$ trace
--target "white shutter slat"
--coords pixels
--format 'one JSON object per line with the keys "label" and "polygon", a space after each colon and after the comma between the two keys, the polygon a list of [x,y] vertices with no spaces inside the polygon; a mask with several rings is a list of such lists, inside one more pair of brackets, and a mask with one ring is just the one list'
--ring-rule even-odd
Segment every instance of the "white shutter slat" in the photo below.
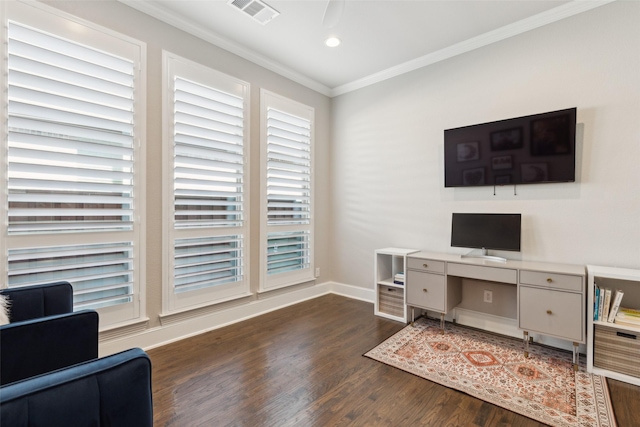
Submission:
{"label": "white shutter slat", "polygon": [[[53,108],[69,109],[73,111],[105,111],[117,116],[120,109],[126,111],[130,108],[131,92],[121,96],[80,85],[82,81],[70,83],[13,70],[10,74],[12,82],[12,88],[9,92],[9,100],[30,100],[37,99],[40,105],[49,105]],[[109,116],[106,112],[104,115]]]}
{"label": "white shutter slat", "polygon": [[[10,53],[14,49],[22,48],[28,52],[34,50],[36,58],[45,56],[48,51],[53,55],[64,56],[70,62],[81,63],[91,65],[95,64],[101,70],[103,69],[112,70],[119,73],[133,75],[133,69],[132,62],[126,59],[86,46],[77,43],[51,34],[45,33],[21,24],[9,22],[9,29],[12,41],[10,48]],[[57,64],[65,62],[59,58],[54,56],[50,62]],[[88,72],[87,75],[93,75],[93,72]]]}
{"label": "white shutter slat", "polygon": [[233,153],[215,150],[205,147],[201,147],[185,143],[183,139],[176,136],[175,143],[180,145],[176,145],[175,150],[175,162],[188,162],[192,159],[198,159],[202,161],[225,162],[229,163],[231,165],[242,165],[244,161],[242,153]]}
{"label": "white shutter slat", "polygon": [[196,83],[180,77],[176,77],[174,82],[175,91],[177,100],[186,100],[188,104],[198,105],[218,111],[233,111],[238,118],[243,116],[244,101],[242,98],[211,87],[207,85]]}
{"label": "white shutter slat", "polygon": [[16,221],[11,225],[11,232],[16,234],[37,233],[58,233],[81,232],[108,231],[117,231],[130,230],[133,225],[133,221],[129,218],[122,217],[122,219],[116,222],[111,221],[93,222],[88,220],[78,221],[62,221],[57,219],[49,221],[39,221],[37,224],[32,221],[23,223]]}
{"label": "white shutter slat", "polygon": [[9,101],[9,111],[17,117],[27,118],[34,115],[40,117],[41,120],[51,123],[72,125],[93,128],[109,128],[113,131],[126,135],[133,135],[133,123],[121,122],[91,115],[76,112],[72,112],[29,104],[17,101]]}
{"label": "white shutter slat", "polygon": [[[222,133],[241,137],[243,132],[242,123],[238,124],[230,124],[222,120],[215,120],[210,114],[208,117],[204,117],[187,113],[176,109],[175,116],[175,120],[189,126],[211,130],[214,129]],[[209,113],[215,113],[214,111]]]}
{"label": "white shutter slat", "polygon": [[215,148],[224,151],[241,152],[242,136],[230,134],[214,129],[204,128],[195,126],[182,122],[175,122],[176,139],[189,139],[192,145]]}
{"label": "white shutter slat", "polygon": [[98,142],[73,140],[45,135],[40,135],[23,133],[9,132],[9,139],[8,143],[10,148],[21,148],[73,154],[74,153],[81,153],[85,155],[101,156],[106,162],[110,159],[120,159],[131,160],[133,157],[133,149],[129,146],[118,144],[112,144],[102,141]]}
{"label": "white shutter slat", "polygon": [[80,193],[103,194],[126,194],[128,198],[133,192],[133,187],[128,185],[101,183],[87,183],[49,180],[45,181],[37,181],[29,179],[14,178],[9,184],[9,190],[15,193],[22,191],[26,192],[31,191],[40,191],[44,194],[71,194]]}
{"label": "white shutter slat", "polygon": [[[22,72],[63,81],[69,83],[74,83],[82,82],[84,86],[89,87],[95,90],[115,94],[113,95],[127,97],[131,89],[132,79],[130,74],[120,74],[115,81],[105,77],[104,72],[99,75],[86,74],[63,68],[40,61],[36,58],[31,58],[15,55],[10,55],[11,68],[10,71]],[[110,77],[113,77],[112,71],[109,71]]]}
{"label": "white shutter slat", "polygon": [[39,120],[36,118],[27,118],[10,114],[8,122],[8,128],[11,133],[22,133],[36,135],[46,137],[52,137],[66,139],[70,141],[89,142],[111,145],[119,145],[124,147],[131,146],[133,138],[129,135],[109,129],[96,129],[79,125],[64,123],[58,123],[45,120]]}
{"label": "white shutter slat", "polygon": [[227,162],[208,159],[196,158],[183,156],[175,157],[174,163],[176,168],[184,167],[185,168],[203,170],[213,169],[241,174],[244,174],[244,165],[241,163],[236,163],[228,161]]}
{"label": "white shutter slat", "polygon": [[9,164],[8,173],[9,178],[27,178],[33,181],[38,180],[48,181],[51,180],[76,182],[74,181],[97,183],[122,183],[127,185],[132,182],[133,176],[132,172],[108,170],[99,170],[87,168],[75,167],[51,166],[35,163],[21,163],[12,158],[13,162]]}
{"label": "white shutter slat", "polygon": [[[180,100],[178,94],[174,104],[175,111],[183,114],[207,119],[219,123],[223,123],[227,125],[236,132],[244,132],[244,126],[242,110],[235,107],[231,109],[232,115],[228,112],[218,110],[205,107]],[[224,106],[224,104],[215,104],[217,105]]]}
{"label": "white shutter slat", "polygon": [[104,156],[88,155],[81,155],[69,153],[63,153],[48,151],[42,151],[31,148],[17,148],[11,148],[13,159],[16,164],[22,164],[31,166],[38,165],[49,165],[63,168],[86,169],[93,170],[112,171],[116,170],[128,173],[132,173],[132,165],[130,160],[122,160],[110,158],[108,162],[105,162]]}

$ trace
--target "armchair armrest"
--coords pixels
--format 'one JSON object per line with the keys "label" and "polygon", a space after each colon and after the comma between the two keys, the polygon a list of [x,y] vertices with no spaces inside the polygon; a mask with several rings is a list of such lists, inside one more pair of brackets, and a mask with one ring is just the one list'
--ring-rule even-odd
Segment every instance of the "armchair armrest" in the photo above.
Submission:
{"label": "armchair armrest", "polygon": [[0,384],[3,385],[93,359],[98,358],[98,313],[92,310],[84,310],[79,312],[58,315],[7,324],[0,327]]}

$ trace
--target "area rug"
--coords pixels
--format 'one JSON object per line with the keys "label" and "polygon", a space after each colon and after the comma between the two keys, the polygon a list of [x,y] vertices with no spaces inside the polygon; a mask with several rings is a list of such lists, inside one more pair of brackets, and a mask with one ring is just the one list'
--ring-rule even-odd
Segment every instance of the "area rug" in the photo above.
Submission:
{"label": "area rug", "polygon": [[365,354],[365,356],[483,400],[546,424],[559,427],[615,427],[616,423],[605,378],[587,373],[582,363],[577,372],[573,370],[571,353],[539,345],[530,345],[529,358],[523,357],[523,341],[453,324],[447,323],[444,336],[440,333],[439,321],[421,318],[412,326],[408,326]]}

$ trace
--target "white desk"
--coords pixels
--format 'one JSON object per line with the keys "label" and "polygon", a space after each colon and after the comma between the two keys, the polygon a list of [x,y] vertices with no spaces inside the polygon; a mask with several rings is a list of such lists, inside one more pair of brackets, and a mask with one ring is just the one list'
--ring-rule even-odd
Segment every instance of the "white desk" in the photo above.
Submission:
{"label": "white desk", "polygon": [[573,353],[574,367],[577,368],[578,354],[578,344],[586,342],[586,327],[585,266],[518,261],[497,262],[476,258],[462,258],[458,255],[426,252],[418,252],[407,255],[407,280],[406,284],[407,304],[412,310],[412,323],[414,319],[414,307],[441,313],[441,326],[444,331],[444,316],[456,307],[462,301],[462,279],[474,279],[495,282],[517,286],[517,327],[522,330],[525,348],[525,356],[528,356],[529,333],[533,332],[573,342]]}

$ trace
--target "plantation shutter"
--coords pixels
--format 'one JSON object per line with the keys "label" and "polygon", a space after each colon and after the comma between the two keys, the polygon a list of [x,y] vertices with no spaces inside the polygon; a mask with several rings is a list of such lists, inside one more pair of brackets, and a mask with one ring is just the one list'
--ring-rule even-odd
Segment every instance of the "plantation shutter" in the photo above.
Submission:
{"label": "plantation shutter", "polygon": [[[144,84],[140,69],[144,44],[109,31],[75,21],[72,31],[66,18],[35,8],[11,4],[11,12],[23,22],[8,20],[7,65],[7,135],[6,215],[7,251],[4,257],[8,287],[19,287],[60,280],[68,280],[74,288],[74,309],[101,309],[101,327],[139,317],[140,310],[138,270],[142,252],[136,243],[139,237],[135,220],[139,214],[136,185],[139,143],[136,109],[144,105],[136,94],[136,88]],[[47,31],[25,24],[34,22],[45,27]],[[82,36],[78,36],[77,28],[83,28]]]}
{"label": "plantation shutter", "polygon": [[243,99],[181,78],[175,77],[174,125],[175,161],[174,173],[175,203],[175,224],[177,228],[234,226],[242,224],[244,155],[243,150]]}
{"label": "plantation shutter", "polygon": [[311,178],[311,121],[271,108],[267,108],[267,213],[269,225],[282,224],[309,224],[311,190],[310,186]]}
{"label": "plantation shutter", "polygon": [[24,234],[48,232],[132,230],[133,226],[133,104],[134,64],[130,61],[11,22],[9,26],[8,127],[8,234]]}
{"label": "plantation shutter", "polygon": [[263,91],[263,149],[266,153],[263,158],[265,173],[263,186],[264,190],[263,215],[266,232],[263,236],[263,274],[266,276],[261,278],[261,288],[265,290],[294,284],[313,279],[312,270],[312,199],[312,130],[313,110],[282,97]]}
{"label": "plantation shutter", "polygon": [[167,297],[162,304],[167,313],[247,295],[249,285],[244,273],[245,247],[245,133],[248,84],[172,54],[164,52],[168,80],[169,96],[165,96],[170,125],[166,135],[167,166],[170,178],[170,194],[173,202],[167,212],[171,219],[167,250],[171,271],[165,284]]}

